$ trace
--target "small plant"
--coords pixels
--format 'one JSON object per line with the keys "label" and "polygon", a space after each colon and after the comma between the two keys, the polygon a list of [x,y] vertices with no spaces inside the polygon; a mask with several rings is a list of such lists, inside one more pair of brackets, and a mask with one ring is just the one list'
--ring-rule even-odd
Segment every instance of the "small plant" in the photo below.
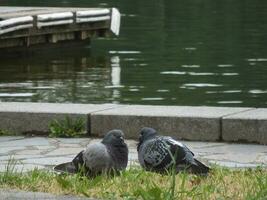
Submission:
{"label": "small plant", "polygon": [[84,134],[85,130],[85,123],[83,119],[81,118],[76,119],[72,119],[68,116],[63,120],[53,120],[49,125],[49,131],[50,129],[49,137],[75,137]]}
{"label": "small plant", "polygon": [[0,136],[8,136],[12,135],[10,131],[6,130],[0,129]]}

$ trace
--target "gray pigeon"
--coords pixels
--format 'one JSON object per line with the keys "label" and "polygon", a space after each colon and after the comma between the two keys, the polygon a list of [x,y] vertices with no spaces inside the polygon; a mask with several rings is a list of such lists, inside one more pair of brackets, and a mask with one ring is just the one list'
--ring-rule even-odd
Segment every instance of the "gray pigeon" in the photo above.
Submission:
{"label": "gray pigeon", "polygon": [[102,173],[111,172],[117,172],[123,170],[127,167],[128,159],[128,149],[127,145],[124,141],[124,133],[120,130],[111,130],[106,134],[101,142],[89,144],[86,149],[80,152],[72,161],[73,162],[65,163],[61,164],[55,167],[55,171],[74,173],[78,173],[82,170],[87,176],[95,176]]}
{"label": "gray pigeon", "polygon": [[159,136],[154,128],[148,128],[146,127],[141,130],[140,134],[139,141],[137,148],[139,161],[142,167],[147,170],[162,173],[172,170],[174,166],[173,164],[175,163],[175,172],[177,173],[181,171],[186,171],[191,172],[197,174],[207,174],[209,171],[209,167],[208,167],[196,159],[194,158],[194,154],[183,144],[179,142],[168,136]]}

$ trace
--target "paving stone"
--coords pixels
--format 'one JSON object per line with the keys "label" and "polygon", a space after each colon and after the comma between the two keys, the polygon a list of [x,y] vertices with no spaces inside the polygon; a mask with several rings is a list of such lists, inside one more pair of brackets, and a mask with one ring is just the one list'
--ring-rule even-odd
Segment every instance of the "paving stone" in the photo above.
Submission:
{"label": "paving stone", "polygon": [[90,104],[68,104],[46,103],[27,103],[9,102],[1,103],[0,101],[0,116],[1,120],[0,125],[0,129],[9,131],[16,134],[31,132],[49,132],[49,124],[54,120],[61,120],[68,116],[74,119],[82,118],[85,122],[85,130],[89,132],[88,125],[88,115],[93,112],[107,109],[112,108],[117,105],[107,104],[96,105]]}
{"label": "paving stone", "polygon": [[33,150],[25,149],[27,150],[23,150],[17,151],[14,153],[17,155],[36,155],[41,154],[45,151],[41,150]]}
{"label": "paving stone", "polygon": [[224,116],[235,113],[241,112],[250,109],[248,108],[237,108],[215,107],[202,107],[180,106],[151,106],[130,105],[92,113],[91,116],[91,132],[99,136],[103,136],[108,131],[112,129],[122,129],[125,133],[127,138],[138,139],[140,129],[145,126],[154,127],[160,133],[173,136],[180,139],[214,141],[220,139],[221,129],[220,119]]}
{"label": "paving stone", "polygon": [[[92,142],[93,139],[85,139],[85,140],[80,142],[80,144],[82,147],[86,147],[90,142]],[[100,142],[100,139],[99,140]]]}
{"label": "paving stone", "polygon": [[[214,153],[225,153],[234,154],[237,152],[241,152],[247,155],[253,154],[257,152],[263,152],[267,150],[267,146],[263,145],[249,144],[242,144],[224,143],[219,143],[222,145],[218,146],[214,145],[215,146],[206,146],[208,147],[195,148],[197,147],[190,144],[188,145],[187,146],[198,149],[195,151],[200,151],[198,152],[204,151],[208,151]],[[196,146],[198,142],[195,142],[195,144]],[[184,143],[186,143],[185,141]]]}
{"label": "paving stone", "polygon": [[128,159],[131,161],[137,161],[138,159],[138,155],[135,153],[133,153],[129,152]]}
{"label": "paving stone", "polygon": [[208,148],[214,148],[222,146],[226,145],[224,144],[226,143],[218,142],[206,142],[196,141],[198,142],[194,141],[183,141],[183,143],[191,148],[197,149]]}
{"label": "paving stone", "polygon": [[267,163],[267,154],[265,153],[259,153],[255,160],[255,162],[260,163]]}
{"label": "paving stone", "polygon": [[258,164],[248,163],[240,163],[228,161],[212,160],[210,160],[209,163],[215,164],[226,167],[233,168],[254,168],[259,166]]}
{"label": "paving stone", "polygon": [[42,137],[27,137],[20,139],[16,140],[1,142],[0,144],[0,148],[4,147],[8,147],[15,146],[13,147],[26,146],[34,146],[32,145],[41,146],[48,146],[49,144],[48,140],[46,138]]}
{"label": "paving stone", "polygon": [[25,163],[30,164],[43,165],[41,166],[50,165],[57,165],[61,163],[68,162],[72,160],[72,158],[71,160],[72,157],[73,159],[76,154],[72,154],[74,155],[70,157],[65,156],[63,157],[64,156],[48,157],[49,156],[42,158],[38,158],[26,159],[22,162]]}
{"label": "paving stone", "polygon": [[81,142],[88,141],[88,144],[91,139],[85,138],[57,138],[57,141],[62,144],[80,144]]}
{"label": "paving stone", "polygon": [[62,148],[56,149],[46,154],[46,156],[59,156],[68,155],[77,154],[85,148],[80,147],[76,148],[64,148],[66,147]]}
{"label": "paving stone", "polygon": [[3,162],[7,162],[11,159],[17,160],[21,160],[23,163],[23,160],[37,158],[42,158],[46,156],[38,154],[36,155],[15,155],[9,154],[11,155],[1,156],[0,157],[0,161]]}
{"label": "paving stone", "polygon": [[57,147],[53,145],[47,146],[41,146],[37,145],[35,146],[38,150],[51,151],[57,148]]}
{"label": "paving stone", "polygon": [[0,154],[13,154],[14,151],[18,150],[22,150],[25,148],[22,146],[12,146],[10,147],[6,146],[0,146]]}
{"label": "paving stone", "polygon": [[19,140],[25,138],[22,136],[1,136],[0,139],[0,144],[3,142],[15,140]]}
{"label": "paving stone", "polygon": [[[13,172],[17,172],[19,173],[24,172],[31,171],[35,169],[44,169],[45,167],[41,165],[31,164],[17,164],[11,167],[12,171]],[[0,165],[0,172],[5,172],[7,169],[7,164],[5,163],[1,164]]]}
{"label": "paving stone", "polygon": [[68,144],[60,143],[59,146],[61,148],[80,148],[84,146],[85,145],[78,144],[80,143],[74,144]]}
{"label": "paving stone", "polygon": [[241,156],[244,154],[240,153],[238,153],[234,155],[234,156],[230,154],[215,154],[206,156],[202,156],[203,159],[208,160],[226,161],[230,162],[243,163],[243,164],[247,163],[249,164],[254,162],[254,164],[259,165],[264,163],[262,162],[255,162],[255,158],[250,156]]}
{"label": "paving stone", "polygon": [[255,109],[248,111],[235,114],[224,117],[222,121],[222,136],[223,140],[228,141],[239,141],[254,142],[262,144],[267,144],[267,109],[261,108],[263,109]]}

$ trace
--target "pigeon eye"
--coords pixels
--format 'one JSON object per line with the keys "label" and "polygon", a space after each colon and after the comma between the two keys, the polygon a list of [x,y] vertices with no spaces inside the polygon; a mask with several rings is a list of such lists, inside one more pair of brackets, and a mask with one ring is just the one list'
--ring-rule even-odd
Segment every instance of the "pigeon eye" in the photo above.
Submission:
{"label": "pigeon eye", "polygon": [[116,139],[123,139],[123,136],[119,135],[115,135]]}

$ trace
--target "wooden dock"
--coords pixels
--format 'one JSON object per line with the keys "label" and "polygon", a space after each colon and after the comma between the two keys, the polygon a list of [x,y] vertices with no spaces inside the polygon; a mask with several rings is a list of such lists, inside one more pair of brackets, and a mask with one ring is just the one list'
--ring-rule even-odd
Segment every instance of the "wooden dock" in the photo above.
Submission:
{"label": "wooden dock", "polygon": [[43,44],[52,43],[59,43],[67,41],[85,41],[89,40],[93,37],[106,37],[112,34],[119,35],[120,25],[120,12],[115,8],[67,8],[45,7],[8,7],[0,6],[0,50],[21,47],[26,47]]}

